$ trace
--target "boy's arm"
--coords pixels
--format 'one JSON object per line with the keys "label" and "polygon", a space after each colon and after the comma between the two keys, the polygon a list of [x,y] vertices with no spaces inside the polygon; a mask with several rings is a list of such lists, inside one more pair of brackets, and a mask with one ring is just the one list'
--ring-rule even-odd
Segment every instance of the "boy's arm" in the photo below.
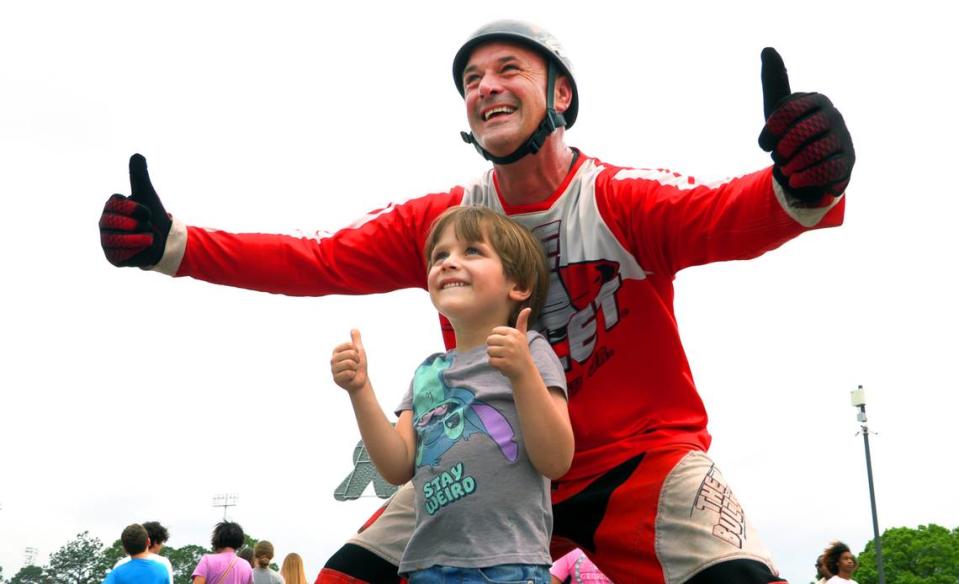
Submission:
{"label": "boy's arm", "polygon": [[335,348],[331,360],[331,370],[336,383],[348,392],[360,432],[365,446],[379,473],[389,482],[397,485],[405,483],[412,477],[415,442],[412,426],[412,414],[409,410],[402,412],[395,427],[388,421],[371,385],[367,372],[367,360],[358,329],[351,332],[351,342],[342,344]]}
{"label": "boy's arm", "polygon": [[371,386],[367,385],[366,389],[350,394],[351,402],[364,444],[375,466],[384,479],[395,485],[401,485],[409,481],[413,475],[413,458],[415,451],[412,424],[412,413],[409,409],[401,413],[395,427],[388,421],[376,398]]}
{"label": "boy's arm", "polygon": [[534,467],[541,474],[552,480],[558,479],[568,471],[573,456],[574,442],[565,393],[558,387],[547,387],[531,355],[527,338],[527,325],[530,311],[527,307],[517,317],[516,328],[505,326],[495,327],[487,342],[491,366],[502,372],[511,382],[514,398],[527,452]]}
{"label": "boy's arm", "polygon": [[560,479],[568,470],[572,461],[574,442],[565,395],[560,388],[546,387],[535,367],[520,381],[513,381],[514,397],[528,455],[537,471],[551,480]]}

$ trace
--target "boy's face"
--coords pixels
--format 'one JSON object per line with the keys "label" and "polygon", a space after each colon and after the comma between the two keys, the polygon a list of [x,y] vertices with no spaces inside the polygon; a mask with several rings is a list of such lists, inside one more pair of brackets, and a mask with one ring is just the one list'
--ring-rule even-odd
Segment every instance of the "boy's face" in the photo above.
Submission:
{"label": "boy's face", "polygon": [[448,225],[442,233],[431,255],[428,273],[428,287],[431,299],[436,309],[454,323],[481,326],[496,326],[506,324],[514,305],[527,297],[528,293],[518,289],[517,285],[505,276],[500,256],[487,241],[469,242],[457,239],[453,225]]}

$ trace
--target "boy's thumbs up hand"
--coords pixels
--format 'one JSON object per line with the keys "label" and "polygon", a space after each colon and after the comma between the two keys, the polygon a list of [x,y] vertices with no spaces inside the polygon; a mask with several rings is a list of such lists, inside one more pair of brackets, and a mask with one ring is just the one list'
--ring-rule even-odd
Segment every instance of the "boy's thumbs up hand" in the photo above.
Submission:
{"label": "boy's thumbs up hand", "polygon": [[351,340],[354,346],[357,350],[361,356],[365,363],[365,351],[362,344],[361,335],[360,331],[357,329],[351,329]]}
{"label": "boy's thumbs up hand", "polygon": [[762,52],[761,78],[766,122],[759,137],[760,148],[772,154],[775,179],[792,197],[811,204],[818,204],[825,195],[838,196],[844,193],[855,161],[855,154],[850,134],[842,116],[827,97],[818,93],[792,93],[783,59],[774,48],[767,47]]}
{"label": "boy's thumbs up hand", "polygon": [[495,327],[487,339],[487,349],[490,365],[498,370],[511,380],[516,380],[531,370],[535,370],[535,365],[532,360],[527,339],[528,322],[532,310],[527,307],[520,311],[516,319],[516,327],[502,326]]}
{"label": "boy's thumbs up hand", "polygon": [[360,332],[354,328],[351,332],[351,341],[339,345],[334,349],[331,359],[331,370],[335,383],[350,393],[363,389],[369,382],[367,371],[367,359],[362,343]]}
{"label": "boy's thumbs up hand", "polygon": [[528,331],[528,323],[531,312],[531,308],[527,307],[520,311],[517,317],[516,322],[515,328],[525,337]]}

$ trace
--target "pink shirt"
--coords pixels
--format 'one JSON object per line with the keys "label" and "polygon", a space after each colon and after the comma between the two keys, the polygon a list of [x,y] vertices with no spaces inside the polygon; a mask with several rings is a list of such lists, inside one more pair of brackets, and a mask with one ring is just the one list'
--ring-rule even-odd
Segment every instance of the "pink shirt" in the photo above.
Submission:
{"label": "pink shirt", "polygon": [[555,562],[549,572],[562,582],[569,578],[571,583],[575,584],[586,583],[613,584],[578,547]]}
{"label": "pink shirt", "polygon": [[[252,584],[252,569],[249,563],[236,555],[234,551],[226,551],[216,554],[208,554],[203,556],[192,574],[192,579],[202,575],[208,584],[217,584],[218,580],[222,584]],[[229,568],[229,572],[220,581],[221,575]]]}

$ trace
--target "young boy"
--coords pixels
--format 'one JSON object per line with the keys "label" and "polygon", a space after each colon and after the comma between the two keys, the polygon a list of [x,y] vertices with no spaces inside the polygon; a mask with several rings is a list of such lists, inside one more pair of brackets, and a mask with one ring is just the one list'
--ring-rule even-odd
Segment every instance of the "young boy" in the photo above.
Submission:
{"label": "young boy", "polygon": [[458,582],[518,581],[548,584],[551,559],[548,550],[552,521],[549,480],[561,477],[572,462],[573,436],[566,401],[566,385],[563,367],[543,335],[526,329],[545,303],[549,275],[541,245],[524,227],[484,207],[455,207],[438,216],[426,240],[427,284],[432,303],[454,326],[456,345],[450,352],[432,355],[418,367],[409,390],[397,409],[398,420],[394,428],[386,418],[367,377],[367,361],[358,330],[351,331],[352,342],[336,346],[330,363],[335,382],[349,393],[364,443],[381,476],[395,485],[412,479],[416,495],[416,526],[399,567],[411,584],[442,582],[454,579]]}
{"label": "young boy", "polygon": [[147,530],[141,524],[131,524],[124,529],[121,535],[121,542],[124,549],[131,559],[111,570],[103,580],[102,584],[170,584],[169,576],[165,567],[158,562],[148,559],[150,541]]}
{"label": "young boy", "polygon": [[[169,538],[169,532],[163,525],[155,521],[149,521],[141,524],[148,534],[149,545],[147,549],[146,559],[160,563],[167,571],[169,578],[169,584],[173,584],[174,580],[172,564],[169,559],[159,554]],[[113,569],[131,561],[132,557],[128,555],[118,560]]]}

